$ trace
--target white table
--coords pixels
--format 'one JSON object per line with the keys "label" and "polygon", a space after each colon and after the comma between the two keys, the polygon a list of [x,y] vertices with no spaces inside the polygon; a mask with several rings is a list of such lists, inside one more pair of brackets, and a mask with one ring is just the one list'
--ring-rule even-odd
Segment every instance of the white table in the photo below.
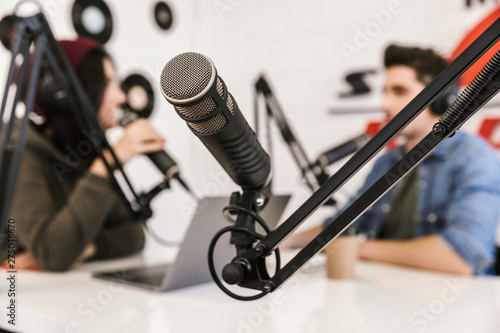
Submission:
{"label": "white table", "polygon": [[313,267],[298,273],[279,289],[262,299],[251,302],[235,301],[224,294],[212,283],[205,284],[166,293],[157,293],[92,278],[91,271],[115,268],[124,265],[133,266],[140,263],[153,264],[160,261],[172,260],[176,251],[169,251],[160,256],[134,257],[120,260],[82,265],[71,272],[63,273],[49,273],[19,272],[17,278],[17,315],[15,328],[8,324],[6,314],[7,290],[6,272],[2,272],[1,293],[0,327],[17,332],[49,332],[53,333],[80,332],[105,333],[120,332],[215,332],[219,333],[282,332],[330,332],[411,333],[416,332],[441,333],[452,332],[477,333],[500,333],[500,279],[491,277],[466,278],[434,273],[375,263],[359,263],[356,269],[356,278],[351,281],[334,281],[326,279],[324,270],[316,268],[322,257],[313,260]]}

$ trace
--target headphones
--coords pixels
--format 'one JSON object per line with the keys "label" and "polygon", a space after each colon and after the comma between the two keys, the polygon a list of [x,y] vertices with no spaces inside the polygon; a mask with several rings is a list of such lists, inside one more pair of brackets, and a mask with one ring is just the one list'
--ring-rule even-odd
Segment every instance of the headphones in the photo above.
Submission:
{"label": "headphones", "polygon": [[455,83],[453,83],[435,100],[430,104],[431,112],[439,116],[443,115],[448,108],[455,100],[458,96],[458,85]]}
{"label": "headphones", "polygon": [[[148,118],[152,113],[154,106],[154,92],[152,87],[148,80],[143,76],[139,74],[130,74],[121,84],[121,88],[126,96],[126,102],[123,106],[123,110],[135,113],[141,117]],[[58,84],[50,72],[46,72],[41,75],[38,93],[40,100],[43,104],[43,106],[49,109],[51,113],[62,115],[73,115],[71,109],[71,105],[67,90],[59,84]]]}
{"label": "headphones", "polygon": [[39,93],[39,97],[44,106],[49,109],[51,113],[62,115],[72,115],[72,112],[70,108],[70,103],[68,94],[66,89],[65,89],[57,83],[51,74],[47,72],[42,75],[40,80]]}

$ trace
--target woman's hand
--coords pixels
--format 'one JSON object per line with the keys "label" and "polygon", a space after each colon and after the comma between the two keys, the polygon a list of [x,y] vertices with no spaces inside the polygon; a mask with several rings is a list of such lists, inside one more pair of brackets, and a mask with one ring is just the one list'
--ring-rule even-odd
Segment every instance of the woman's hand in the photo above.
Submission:
{"label": "woman's hand", "polygon": [[165,141],[156,131],[145,118],[140,118],[124,128],[124,134],[117,144],[113,148],[120,162],[124,164],[130,160],[133,156],[158,151],[164,148]]}
{"label": "woman's hand", "polygon": [[[43,270],[43,269],[36,260],[30,252],[25,251],[17,254],[16,253],[14,266],[16,270],[22,270],[39,271]],[[10,268],[10,264],[7,260],[2,263],[2,269],[8,270]]]}
{"label": "woman's hand", "polygon": [[[117,157],[122,164],[126,163],[134,156],[158,151],[162,149],[165,143],[165,141],[157,132],[145,118],[140,118],[135,121],[124,128],[124,133],[122,137],[113,148],[114,151]],[[98,176],[105,178],[108,176],[108,172],[104,163],[100,158],[96,158],[90,168],[90,172]],[[105,152],[106,159],[112,166],[114,163],[109,152]]]}

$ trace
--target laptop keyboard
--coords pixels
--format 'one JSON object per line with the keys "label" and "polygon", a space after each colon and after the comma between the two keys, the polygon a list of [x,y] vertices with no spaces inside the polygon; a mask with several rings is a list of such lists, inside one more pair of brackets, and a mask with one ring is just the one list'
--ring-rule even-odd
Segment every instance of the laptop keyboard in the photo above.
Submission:
{"label": "laptop keyboard", "polygon": [[131,283],[154,287],[160,287],[167,274],[167,272],[169,265],[161,265],[159,266],[147,267],[132,269],[121,270],[112,272],[105,273],[101,273],[94,275],[95,277],[109,279],[122,282],[129,282]]}

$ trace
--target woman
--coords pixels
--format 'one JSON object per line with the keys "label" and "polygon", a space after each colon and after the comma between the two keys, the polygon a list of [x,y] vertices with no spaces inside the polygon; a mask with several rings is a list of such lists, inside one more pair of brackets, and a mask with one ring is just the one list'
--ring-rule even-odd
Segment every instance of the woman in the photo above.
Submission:
{"label": "woman", "polygon": [[[142,226],[111,186],[104,162],[98,157],[90,143],[89,133],[79,127],[70,112],[53,107],[37,98],[35,112],[45,120],[42,124],[30,124],[27,142],[10,215],[16,222],[16,238],[17,244],[16,269],[28,268],[55,271],[68,270],[76,262],[88,259],[105,259],[127,255],[141,250],[144,245],[144,235]],[[117,124],[116,111],[125,101],[125,96],[116,81],[114,68],[110,57],[98,43],[79,37],[76,41],[60,41],[62,49],[81,81],[97,113],[97,118],[105,130]],[[165,142],[146,120],[142,118],[127,126],[122,137],[113,148],[119,160],[124,164],[136,155],[161,150]]]}

